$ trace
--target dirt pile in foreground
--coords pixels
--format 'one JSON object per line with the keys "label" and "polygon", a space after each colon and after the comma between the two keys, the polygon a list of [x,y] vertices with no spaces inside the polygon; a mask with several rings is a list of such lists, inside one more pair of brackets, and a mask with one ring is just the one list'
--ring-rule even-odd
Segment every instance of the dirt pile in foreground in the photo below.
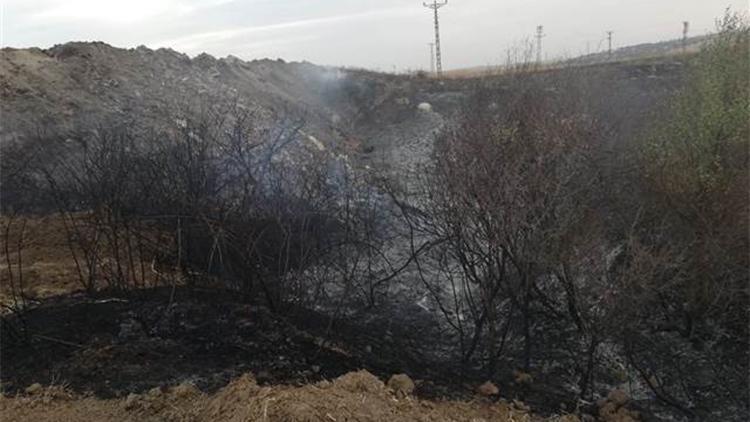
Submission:
{"label": "dirt pile in foreground", "polygon": [[[132,394],[125,398],[108,400],[73,395],[58,387],[31,386],[22,396],[0,399],[0,414],[3,420],[26,421],[72,421],[76,420],[119,421],[304,421],[529,421],[543,420],[521,409],[521,404],[492,403],[488,401],[456,402],[440,402],[426,401],[394,392],[375,376],[365,370],[347,374],[334,380],[298,387],[279,386],[269,387],[259,386],[252,375],[247,374],[237,379],[213,395],[205,395],[190,384],[182,384],[168,389],[156,388],[144,394]],[[569,415],[556,420],[574,421],[578,419]]]}

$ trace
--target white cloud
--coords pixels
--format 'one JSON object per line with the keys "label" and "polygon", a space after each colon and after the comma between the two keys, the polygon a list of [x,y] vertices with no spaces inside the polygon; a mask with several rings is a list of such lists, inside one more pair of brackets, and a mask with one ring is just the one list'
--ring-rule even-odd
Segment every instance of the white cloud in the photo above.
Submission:
{"label": "white cloud", "polygon": [[[15,47],[44,47],[75,40],[100,40],[123,48],[143,44],[153,47],[169,47],[191,54],[206,52],[216,56],[231,54],[248,59],[270,56],[293,60],[306,60],[323,64],[357,66],[386,69],[412,69],[429,67],[428,43],[433,39],[432,15],[422,5],[422,0],[381,0],[377,2],[360,0],[116,0],[0,0],[5,7],[5,16],[0,29],[6,44]],[[451,68],[503,63],[507,50],[533,34],[536,25],[545,25],[544,52],[551,58],[582,53],[599,46],[606,30],[614,30],[616,47],[679,37],[683,20],[690,20],[693,36],[713,29],[713,22],[729,4],[739,11],[748,10],[746,0],[456,0],[441,10],[444,67]]]}
{"label": "white cloud", "polygon": [[179,2],[171,1],[138,0],[116,1],[92,0],[69,0],[44,9],[30,16],[30,20],[52,23],[66,21],[92,21],[122,24],[132,23],[146,20],[171,11],[181,11],[182,6]]}
{"label": "white cloud", "polygon": [[[209,31],[171,39],[155,41],[149,44],[159,47],[170,47],[174,49],[192,52],[214,44],[253,34],[279,32],[284,32],[306,28],[311,31],[315,27],[328,26],[343,22],[351,23],[360,20],[369,20],[379,18],[383,19],[398,15],[408,14],[410,10],[401,8],[394,8],[390,9],[379,10],[362,13],[332,16],[321,18],[304,19],[273,24],[243,27],[238,27],[213,31]],[[312,39],[308,35],[305,40]]]}
{"label": "white cloud", "polygon": [[[183,16],[204,9],[220,6],[231,3],[237,0],[80,0],[52,0],[40,1],[36,0],[35,12],[31,13],[29,17],[32,21],[48,23],[78,21],[92,21],[100,23],[129,24],[151,20],[160,16],[169,17]],[[10,4],[20,0],[9,0]]]}

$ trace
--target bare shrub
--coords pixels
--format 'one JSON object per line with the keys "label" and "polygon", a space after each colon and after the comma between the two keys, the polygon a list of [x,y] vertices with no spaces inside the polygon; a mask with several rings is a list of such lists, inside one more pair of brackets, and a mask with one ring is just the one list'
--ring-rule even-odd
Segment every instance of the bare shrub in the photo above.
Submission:
{"label": "bare shrub", "polygon": [[54,210],[62,216],[82,288],[91,294],[102,288],[122,293],[163,283],[193,285],[217,282],[225,288],[237,289],[249,298],[260,291],[271,309],[281,311],[288,303],[304,301],[329,280],[311,280],[308,275],[311,266],[339,268],[336,280],[346,285],[347,294],[359,291],[373,304],[382,281],[377,275],[394,271],[393,265],[374,264],[385,257],[379,242],[382,224],[374,188],[343,159],[309,144],[301,129],[305,122],[267,114],[226,100],[210,105],[184,106],[164,118],[159,128],[141,129],[137,122],[113,125],[102,124],[95,130],[61,134],[40,133],[35,152],[48,158],[37,167],[28,170],[29,177],[42,181],[39,193],[53,198]]}
{"label": "bare shrub", "polygon": [[686,89],[675,98],[667,111],[639,145],[636,182],[640,186],[641,213],[634,221],[619,273],[623,284],[616,320],[620,321],[622,341],[629,360],[659,397],[681,409],[703,415],[719,403],[747,408],[748,315],[748,216],[750,212],[748,190],[748,115],[750,92],[749,39],[747,22],[737,15],[727,14],[719,24],[719,32],[705,49],[693,59]]}
{"label": "bare shrub", "polygon": [[404,210],[415,237],[431,241],[429,252],[418,259],[423,281],[433,294],[451,325],[458,333],[464,361],[468,361],[480,346],[490,375],[494,374],[499,357],[514,355],[506,346],[521,341],[519,366],[529,372],[534,356],[541,357],[551,345],[537,338],[543,321],[564,320],[586,335],[595,336],[587,318],[587,304],[581,296],[584,284],[596,276],[584,277],[588,252],[599,253],[597,216],[592,205],[600,183],[594,163],[597,138],[597,122],[564,106],[570,104],[566,98],[549,95],[537,81],[525,79],[519,93],[511,98],[508,109],[500,110],[486,87],[473,97],[460,124],[443,132],[438,138],[434,163],[416,189],[416,196]]}

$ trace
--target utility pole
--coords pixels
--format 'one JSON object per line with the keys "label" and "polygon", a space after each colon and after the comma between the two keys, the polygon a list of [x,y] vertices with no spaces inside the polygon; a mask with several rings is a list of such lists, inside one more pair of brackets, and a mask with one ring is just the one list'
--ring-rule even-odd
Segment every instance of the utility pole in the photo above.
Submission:
{"label": "utility pole", "polygon": [[433,3],[423,3],[424,7],[434,10],[435,45],[436,74],[438,78],[442,76],[442,63],[441,50],[439,28],[439,18],[438,9],[448,4],[448,0],[433,0]]}
{"label": "utility pole", "polygon": [[607,31],[608,41],[608,56],[611,60],[612,56],[612,41],[613,31],[609,30],[611,31]]}
{"label": "utility pole", "polygon": [[430,72],[433,76],[435,73],[435,43],[427,43],[430,47]]}
{"label": "utility pole", "polygon": [[545,36],[543,32],[543,26],[539,25],[536,30],[537,48],[536,46],[537,58],[537,66],[541,65],[542,61],[542,38]]}
{"label": "utility pole", "polygon": [[689,22],[687,21],[683,21],[683,30],[682,43],[682,47],[683,53],[685,53],[687,48],[687,43],[689,31]]}

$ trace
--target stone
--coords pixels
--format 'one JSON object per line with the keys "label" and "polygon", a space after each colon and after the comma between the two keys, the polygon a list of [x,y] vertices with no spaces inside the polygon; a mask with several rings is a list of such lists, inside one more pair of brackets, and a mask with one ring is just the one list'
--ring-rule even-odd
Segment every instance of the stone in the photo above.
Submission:
{"label": "stone", "polygon": [[481,395],[486,397],[495,396],[499,394],[499,390],[497,386],[488,380],[477,388],[477,392]]}
{"label": "stone", "polygon": [[138,404],[141,398],[140,395],[134,393],[130,393],[126,398],[124,403],[124,407],[127,411],[128,410],[135,408]]}
{"label": "stone", "polygon": [[431,104],[425,102],[418,104],[418,110],[422,112],[432,112],[433,109]]}
{"label": "stone", "polygon": [[29,386],[25,389],[25,393],[29,395],[35,395],[40,393],[43,389],[42,385],[39,383],[34,383]]}
{"label": "stone", "polygon": [[399,396],[407,396],[413,393],[415,389],[415,384],[409,376],[405,374],[396,374],[391,377],[387,383],[387,386],[392,390]]}
{"label": "stone", "polygon": [[625,406],[630,400],[629,395],[621,389],[615,389],[610,392],[605,400],[599,401],[599,419],[604,422],[634,422],[640,420],[640,415],[638,412],[629,410]]}

